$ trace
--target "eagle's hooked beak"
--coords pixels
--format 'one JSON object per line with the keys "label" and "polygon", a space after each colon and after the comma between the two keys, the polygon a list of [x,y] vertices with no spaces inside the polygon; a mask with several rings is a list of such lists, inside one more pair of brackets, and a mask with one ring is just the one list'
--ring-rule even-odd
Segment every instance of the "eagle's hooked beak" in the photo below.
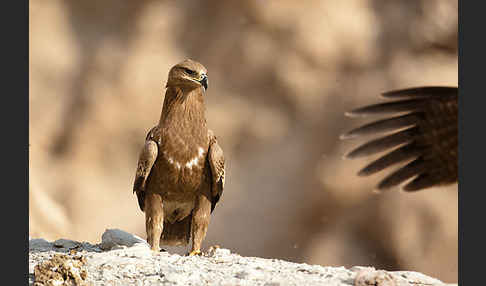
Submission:
{"label": "eagle's hooked beak", "polygon": [[202,74],[200,81],[199,79],[200,84],[204,87],[205,90],[207,90],[208,86],[208,79],[206,74]]}

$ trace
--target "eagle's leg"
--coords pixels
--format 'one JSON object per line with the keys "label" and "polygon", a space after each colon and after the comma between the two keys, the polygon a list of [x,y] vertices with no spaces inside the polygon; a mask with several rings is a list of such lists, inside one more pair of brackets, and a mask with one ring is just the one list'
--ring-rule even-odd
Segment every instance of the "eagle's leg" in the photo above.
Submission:
{"label": "eagle's leg", "polygon": [[145,201],[145,211],[146,225],[147,241],[153,251],[158,253],[160,249],[159,247],[160,241],[161,236],[163,228],[163,208],[161,196],[157,194],[147,194]]}
{"label": "eagle's leg", "polygon": [[204,238],[205,238],[210,219],[211,209],[211,202],[205,194],[201,194],[197,196],[195,207],[193,211],[192,222],[192,248],[189,256],[201,254],[201,245]]}

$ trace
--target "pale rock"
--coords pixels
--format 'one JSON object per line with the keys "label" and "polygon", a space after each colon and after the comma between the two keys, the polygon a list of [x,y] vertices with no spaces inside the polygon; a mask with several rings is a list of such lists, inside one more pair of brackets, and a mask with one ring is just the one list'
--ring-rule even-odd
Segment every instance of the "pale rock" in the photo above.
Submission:
{"label": "pale rock", "polygon": [[101,249],[105,250],[120,249],[120,246],[125,246],[130,247],[136,244],[140,244],[148,246],[147,242],[141,238],[135,235],[129,233],[122,230],[116,229],[106,229],[102,236],[102,241],[100,247]]}

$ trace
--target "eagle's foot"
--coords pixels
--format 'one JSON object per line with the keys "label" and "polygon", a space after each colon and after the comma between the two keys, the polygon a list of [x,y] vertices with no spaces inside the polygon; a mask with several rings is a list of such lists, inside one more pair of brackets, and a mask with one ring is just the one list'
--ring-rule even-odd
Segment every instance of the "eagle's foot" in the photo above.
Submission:
{"label": "eagle's foot", "polygon": [[199,250],[195,250],[191,251],[188,255],[189,256],[202,255],[202,252]]}

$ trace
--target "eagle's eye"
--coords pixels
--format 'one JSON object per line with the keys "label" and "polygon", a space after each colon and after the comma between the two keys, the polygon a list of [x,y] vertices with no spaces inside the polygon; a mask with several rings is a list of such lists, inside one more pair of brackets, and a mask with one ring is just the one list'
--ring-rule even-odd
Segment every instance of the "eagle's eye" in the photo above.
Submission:
{"label": "eagle's eye", "polygon": [[185,73],[186,73],[191,76],[195,75],[195,72],[192,70],[185,68],[184,69]]}

